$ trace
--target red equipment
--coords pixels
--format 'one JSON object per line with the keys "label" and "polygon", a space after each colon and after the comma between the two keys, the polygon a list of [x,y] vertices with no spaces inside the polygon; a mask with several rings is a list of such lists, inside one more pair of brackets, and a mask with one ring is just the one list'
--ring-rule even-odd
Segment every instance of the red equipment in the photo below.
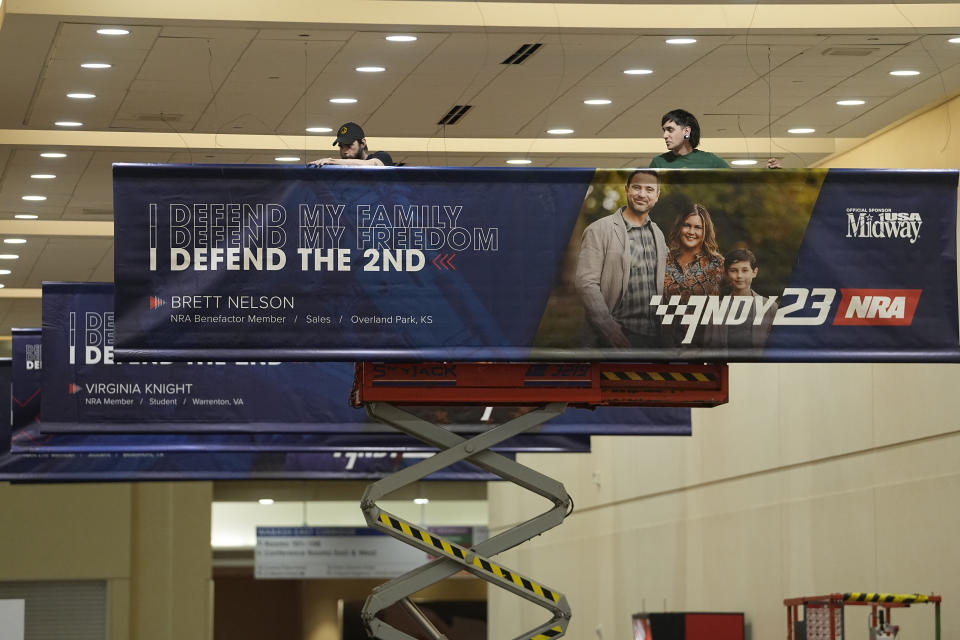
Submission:
{"label": "red equipment", "polygon": [[728,376],[726,364],[518,363],[375,363],[363,362],[356,365],[353,404],[359,406],[367,402],[388,402],[402,405],[453,404],[504,405],[533,405],[551,402],[563,402],[576,407],[612,406],[673,406],[712,407],[728,401]]}
{"label": "red equipment", "polygon": [[[940,605],[943,597],[935,595],[867,593],[835,593],[828,595],[784,599],[784,603],[787,607],[788,640],[800,640],[794,629],[800,621],[799,608],[804,607],[805,636],[803,640],[843,640],[843,608],[849,605],[865,605],[872,607],[871,628],[877,628],[884,618],[890,623],[892,609],[909,607],[913,604],[928,603],[934,604],[935,624],[935,640],[940,640],[941,632]],[[819,629],[813,630],[810,619],[816,619]]]}

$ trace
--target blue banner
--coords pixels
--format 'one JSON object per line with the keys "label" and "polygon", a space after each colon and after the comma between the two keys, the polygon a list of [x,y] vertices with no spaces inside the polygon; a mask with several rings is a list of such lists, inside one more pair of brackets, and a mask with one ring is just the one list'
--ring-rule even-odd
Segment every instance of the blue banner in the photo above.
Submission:
{"label": "blue banner", "polygon": [[9,451],[11,446],[12,424],[12,364],[10,358],[0,358],[0,453]]}
{"label": "blue banner", "polygon": [[[40,421],[19,420],[25,427],[17,431],[13,452],[256,451],[336,452],[338,458],[359,450],[363,459],[371,452],[408,453],[434,451],[431,447],[388,426],[367,419],[364,411],[347,406],[349,364],[336,363],[259,363],[248,365],[233,363],[114,363],[112,357],[112,283],[43,283],[44,327],[40,346],[25,340],[16,343],[15,360],[24,362],[18,384],[31,416],[37,415],[34,403],[40,403]],[[498,445],[497,451],[562,452],[589,452],[589,436],[578,434],[541,434],[521,435]],[[200,403],[197,411],[191,398],[212,396],[241,399],[239,406],[231,402],[221,414],[209,411],[209,403]],[[320,391],[304,401],[292,395],[312,385]],[[41,371],[43,394],[24,383]],[[301,420],[296,433],[288,433],[284,420]],[[275,406],[255,401],[263,393],[270,393]],[[292,373],[300,378],[301,386],[288,387]],[[316,411],[318,418],[302,413],[305,403]],[[176,407],[173,413],[158,412],[162,407]],[[291,404],[301,411],[285,410]],[[344,423],[327,422],[340,417]],[[157,425],[165,417],[172,422]],[[245,428],[256,433],[237,433]]]}
{"label": "blue banner", "polygon": [[128,364],[116,363],[113,354],[114,332],[113,285],[109,283],[43,283],[43,347],[45,354],[43,417],[47,431],[85,430],[92,424],[100,425],[97,430],[130,431],[315,431],[324,424],[333,432],[362,433],[388,430],[367,419],[364,410],[349,406],[349,395],[353,379],[353,366],[347,363],[249,362],[203,361],[187,363],[156,362]]}
{"label": "blue banner", "polygon": [[[13,376],[11,394],[13,411],[5,413],[13,419],[5,428],[12,431],[11,439],[0,439],[0,481],[23,482],[65,482],[88,481],[260,479],[377,479],[418,462],[431,454],[427,452],[386,451],[371,449],[329,452],[307,451],[215,451],[217,438],[229,438],[235,436],[179,436],[201,444],[195,450],[169,452],[157,446],[148,450],[97,449],[93,446],[66,453],[53,442],[56,437],[39,431],[42,388],[42,351],[40,329],[13,329]],[[430,476],[430,480],[498,480],[495,476],[464,462],[448,467]],[[16,452],[17,442],[31,442],[30,452]],[[58,436],[79,441],[88,436]],[[114,433],[109,440],[121,439],[126,436]],[[10,371],[10,367],[0,367],[0,375]]]}
{"label": "blue banner", "polygon": [[955,235],[958,173],[954,171],[858,170],[791,170],[787,171],[395,168],[138,165],[115,165],[116,259],[116,342],[118,359],[384,360],[629,361],[712,359],[735,361],[921,361],[958,359]]}
{"label": "blue banner", "polygon": [[[165,448],[224,448],[268,450],[341,450],[350,448],[424,450],[423,444],[397,434],[391,427],[369,419],[364,411],[347,405],[353,379],[353,366],[345,363],[297,362],[258,362],[252,363],[208,362],[118,363],[113,358],[114,321],[112,284],[106,283],[43,283],[43,368],[42,430],[49,433],[70,432],[144,434],[150,432],[189,432],[193,437],[203,432],[235,432],[232,438],[127,437],[79,439],[83,447],[100,441],[107,450],[126,450],[141,443],[162,443]],[[497,446],[501,451],[589,451],[588,434],[690,435],[690,411],[684,408],[603,408],[596,411],[572,409],[534,434],[519,436]],[[434,423],[447,423],[461,434],[479,433],[530,408],[518,407],[432,407],[410,409]],[[244,436],[238,432],[257,432],[257,437]],[[59,446],[68,446],[69,440],[58,438]]]}

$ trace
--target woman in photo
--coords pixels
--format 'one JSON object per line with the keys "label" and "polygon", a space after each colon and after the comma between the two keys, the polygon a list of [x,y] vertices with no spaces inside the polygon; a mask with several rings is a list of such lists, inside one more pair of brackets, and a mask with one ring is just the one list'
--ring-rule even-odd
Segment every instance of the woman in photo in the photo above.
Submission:
{"label": "woman in photo", "polygon": [[[718,296],[724,273],[724,260],[718,249],[713,222],[707,209],[702,204],[694,204],[691,211],[680,214],[674,222],[667,238],[668,251],[663,294],[663,299],[668,300],[673,296],[680,296],[683,303],[692,295]],[[679,347],[687,327],[671,326],[662,327],[666,332],[665,344]],[[703,328],[699,327],[690,346],[705,346]]]}

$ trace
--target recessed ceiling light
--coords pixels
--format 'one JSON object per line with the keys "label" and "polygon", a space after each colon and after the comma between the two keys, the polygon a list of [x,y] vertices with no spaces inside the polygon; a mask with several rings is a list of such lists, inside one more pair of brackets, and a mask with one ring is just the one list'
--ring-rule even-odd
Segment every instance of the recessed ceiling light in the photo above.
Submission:
{"label": "recessed ceiling light", "polygon": [[35,179],[52,179],[56,178],[56,174],[42,174],[39,173],[35,174],[31,174],[30,178]]}
{"label": "recessed ceiling light", "polygon": [[41,157],[48,158],[63,158],[67,157],[67,154],[59,152],[45,152],[40,154]]}
{"label": "recessed ceiling light", "polygon": [[100,28],[102,29],[97,29],[97,33],[103,35],[127,35],[130,33],[129,30],[120,28]]}
{"label": "recessed ceiling light", "polygon": [[47,199],[47,196],[37,195],[25,195],[21,197],[23,200],[32,201],[43,201]]}
{"label": "recessed ceiling light", "polygon": [[274,158],[275,161],[282,162],[296,162],[300,160],[300,158],[295,156],[280,156]]}
{"label": "recessed ceiling light", "polygon": [[803,134],[814,133],[816,129],[810,128],[791,128],[793,129],[788,129],[788,133],[795,134]]}
{"label": "recessed ceiling light", "polygon": [[105,69],[113,67],[108,63],[103,63],[90,62],[86,63],[82,63],[81,66],[82,68],[91,69]]}
{"label": "recessed ceiling light", "polygon": [[958,44],[960,44],[960,37],[953,37],[948,40],[949,43]]}
{"label": "recessed ceiling light", "polygon": [[835,103],[840,106],[857,106],[865,104],[865,100],[853,99],[847,100],[839,100]]}
{"label": "recessed ceiling light", "polygon": [[429,504],[429,498],[420,497],[418,498],[414,498],[413,500],[414,504],[420,505],[424,505]]}
{"label": "recessed ceiling light", "polygon": [[525,159],[510,159],[505,161],[507,164],[518,165],[524,165],[531,164],[533,160]]}
{"label": "recessed ceiling light", "polygon": [[15,214],[14,217],[16,219],[24,219],[29,220],[38,219],[38,216],[33,214]]}
{"label": "recessed ceiling light", "polygon": [[675,45],[681,45],[692,44],[697,42],[697,40],[693,38],[671,38],[664,41],[668,44]]}
{"label": "recessed ceiling light", "polygon": [[731,165],[743,166],[756,165],[758,160],[746,159],[739,159],[731,161]]}
{"label": "recessed ceiling light", "polygon": [[551,129],[547,130],[547,134],[558,135],[566,135],[574,133],[574,129],[564,128],[557,128],[555,129]]}
{"label": "recessed ceiling light", "polygon": [[357,98],[330,98],[329,102],[337,104],[351,104],[357,102]]}
{"label": "recessed ceiling light", "polygon": [[361,67],[356,67],[356,71],[364,73],[374,73],[383,72],[386,70],[385,67],[375,66],[359,66]]}
{"label": "recessed ceiling light", "polygon": [[328,133],[333,131],[333,129],[328,127],[308,127],[305,131],[312,133]]}
{"label": "recessed ceiling light", "polygon": [[11,270],[7,269],[0,269],[0,275],[9,275],[13,272]]}
{"label": "recessed ceiling light", "polygon": [[15,254],[0,254],[0,260],[14,260],[19,259],[19,255]]}
{"label": "recessed ceiling light", "polygon": [[258,500],[258,503],[262,505],[271,505],[275,503],[274,499],[268,498],[262,498]]}
{"label": "recessed ceiling light", "polygon": [[418,38],[412,35],[390,35],[385,37],[386,41],[397,42],[409,42],[416,41]]}
{"label": "recessed ceiling light", "polygon": [[606,105],[611,104],[612,101],[608,99],[589,99],[582,101],[588,105]]}
{"label": "recessed ceiling light", "polygon": [[24,244],[28,241],[23,238],[6,238],[2,241],[6,244]]}
{"label": "recessed ceiling light", "polygon": [[70,93],[66,94],[67,97],[73,99],[91,99],[96,98],[96,95],[92,93],[83,93],[77,92],[79,93]]}
{"label": "recessed ceiling light", "polygon": [[920,72],[916,70],[895,70],[889,72],[889,75],[896,76],[915,76],[920,74]]}
{"label": "recessed ceiling light", "polygon": [[624,74],[633,75],[648,75],[653,73],[653,70],[649,69],[642,69],[639,68],[635,69],[627,69],[623,71]]}
{"label": "recessed ceiling light", "polygon": [[75,121],[58,121],[53,124],[62,127],[78,127],[83,126],[83,123]]}

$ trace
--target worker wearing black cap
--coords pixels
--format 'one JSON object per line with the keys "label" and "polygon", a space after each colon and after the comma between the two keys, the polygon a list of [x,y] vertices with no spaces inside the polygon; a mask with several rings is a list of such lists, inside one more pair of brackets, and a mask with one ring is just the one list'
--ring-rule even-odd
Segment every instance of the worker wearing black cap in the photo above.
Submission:
{"label": "worker wearing black cap", "polygon": [[360,166],[390,166],[394,164],[390,155],[386,151],[369,152],[364,132],[360,125],[353,122],[348,122],[340,127],[333,145],[340,147],[340,158],[323,158],[313,161],[310,165],[322,166],[328,164]]}

